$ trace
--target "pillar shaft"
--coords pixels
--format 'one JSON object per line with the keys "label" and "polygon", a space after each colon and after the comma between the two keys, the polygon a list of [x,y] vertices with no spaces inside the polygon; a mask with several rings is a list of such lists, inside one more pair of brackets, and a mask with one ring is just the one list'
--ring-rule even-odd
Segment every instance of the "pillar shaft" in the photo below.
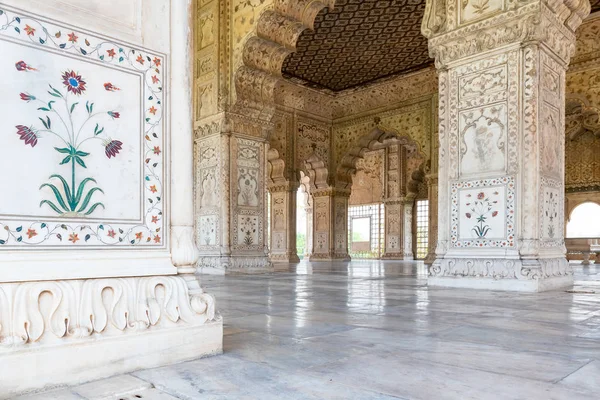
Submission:
{"label": "pillar shaft", "polygon": [[212,122],[204,122],[209,128],[197,130],[195,147],[196,159],[196,190],[197,240],[200,256],[198,263],[202,273],[211,273],[220,274],[232,272],[243,273],[261,272],[272,268],[266,253],[267,224],[266,211],[266,140],[262,125],[258,120],[248,124],[249,118],[225,113],[214,117]]}
{"label": "pillar shaft", "polygon": [[192,51],[191,31],[190,27],[191,13],[191,1],[173,2],[171,9],[171,79],[170,98],[172,103],[171,112],[171,151],[178,156],[171,164],[171,255],[173,264],[178,268],[178,273],[184,276],[191,291],[200,291],[199,283],[194,275],[196,269],[195,264],[198,257],[198,253],[194,238],[193,181],[193,153],[191,149],[193,142],[192,105],[192,63],[190,55]]}
{"label": "pillar shaft", "polygon": [[296,211],[297,185],[289,185],[274,186],[270,188],[271,198],[271,235],[270,258],[272,262],[280,262],[295,263],[300,261],[297,253],[296,244]]}
{"label": "pillar shaft", "polygon": [[311,261],[329,260],[341,260],[346,261],[350,260],[348,252],[348,201],[349,193],[345,192],[340,192],[330,189],[323,190],[314,190],[311,192],[313,196],[313,249],[310,258]]}
{"label": "pillar shaft", "polygon": [[447,7],[446,23],[439,24],[426,15],[423,31],[429,38],[429,46],[439,71],[439,134],[440,138],[438,242],[435,261],[430,269],[429,285],[528,291],[539,291],[572,284],[572,272],[566,260],[563,233],[564,173],[564,109],[565,73],[575,41],[574,30],[589,11],[584,4],[538,1],[525,4],[511,4],[508,9],[501,0],[490,0],[486,9],[479,9],[473,0]]}

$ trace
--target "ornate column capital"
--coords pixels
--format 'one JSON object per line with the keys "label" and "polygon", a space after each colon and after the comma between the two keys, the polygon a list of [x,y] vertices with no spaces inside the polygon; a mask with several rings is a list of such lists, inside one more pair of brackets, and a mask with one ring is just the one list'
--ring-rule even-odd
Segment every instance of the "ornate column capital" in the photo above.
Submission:
{"label": "ornate column capital", "polygon": [[437,68],[441,69],[457,60],[512,44],[523,44],[532,42],[543,43],[567,66],[575,48],[575,31],[591,10],[588,0],[541,0],[525,2],[514,0],[490,0],[485,2],[480,0],[428,0],[421,32],[429,39],[430,56],[435,58]]}

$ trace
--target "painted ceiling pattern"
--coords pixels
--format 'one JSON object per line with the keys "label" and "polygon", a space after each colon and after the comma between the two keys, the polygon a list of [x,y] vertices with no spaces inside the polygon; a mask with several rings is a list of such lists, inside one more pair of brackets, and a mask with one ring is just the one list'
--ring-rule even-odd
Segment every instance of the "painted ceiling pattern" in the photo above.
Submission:
{"label": "painted ceiling pattern", "polygon": [[307,30],[301,34],[297,44],[297,51],[286,58],[283,67],[284,77],[310,87],[340,91],[392,76],[403,74],[420,69],[433,62],[428,55],[427,39],[420,34],[421,22],[424,14],[425,2],[421,0],[337,0],[335,10],[325,9],[316,17],[314,30]]}

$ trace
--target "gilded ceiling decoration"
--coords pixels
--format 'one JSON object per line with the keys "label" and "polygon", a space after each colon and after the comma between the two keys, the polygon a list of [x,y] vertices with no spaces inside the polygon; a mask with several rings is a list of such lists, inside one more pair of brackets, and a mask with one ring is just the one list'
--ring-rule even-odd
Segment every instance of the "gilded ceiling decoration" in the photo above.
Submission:
{"label": "gilded ceiling decoration", "polygon": [[428,55],[427,41],[421,34],[420,29],[426,1],[420,0],[337,0],[333,10],[326,8],[316,18],[314,31],[308,29],[302,33],[297,43],[297,51],[286,58],[283,67],[284,76],[307,86],[340,91],[361,85],[390,76],[403,74],[420,69],[433,62]]}

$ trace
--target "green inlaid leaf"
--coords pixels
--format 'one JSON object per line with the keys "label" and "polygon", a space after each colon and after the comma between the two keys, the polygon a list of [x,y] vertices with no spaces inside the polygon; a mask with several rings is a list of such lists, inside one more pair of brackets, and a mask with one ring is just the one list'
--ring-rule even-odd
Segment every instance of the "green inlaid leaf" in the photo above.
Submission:
{"label": "green inlaid leaf", "polygon": [[70,211],[65,202],[62,195],[56,186],[52,184],[46,183],[41,185],[39,189],[46,187],[50,188],[53,192],[55,196],[56,199],[60,205],[66,212]]}

